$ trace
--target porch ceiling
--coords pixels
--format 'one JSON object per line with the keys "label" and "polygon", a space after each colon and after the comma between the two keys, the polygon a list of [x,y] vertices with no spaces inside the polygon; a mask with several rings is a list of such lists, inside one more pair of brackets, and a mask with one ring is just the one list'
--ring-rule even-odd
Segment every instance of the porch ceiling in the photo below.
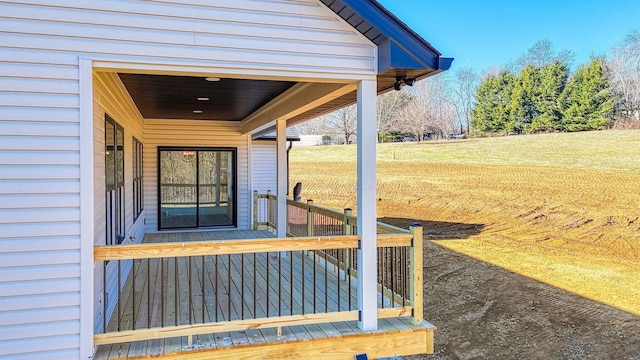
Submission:
{"label": "porch ceiling", "polygon": [[[144,118],[161,119],[174,119],[240,121],[249,118],[281,95],[300,83],[285,81],[239,79],[223,78],[218,81],[208,81],[203,77],[118,73],[120,78]],[[310,119],[354,103],[356,99],[356,91],[350,91],[345,94],[320,103],[292,116],[289,120],[290,125]],[[392,89],[397,76],[416,77],[425,77],[429,75],[415,70],[392,70],[378,75],[378,94]],[[310,96],[304,96],[311,102],[316,99]],[[210,100],[198,100],[198,98],[207,98]],[[297,103],[301,108],[303,104]]]}
{"label": "porch ceiling", "polygon": [[240,121],[263,106],[276,97],[293,86],[296,82],[238,79],[223,78],[218,81],[208,81],[203,77],[134,74],[120,73],[120,78],[130,94],[143,117],[159,119],[186,119],[209,120]]}

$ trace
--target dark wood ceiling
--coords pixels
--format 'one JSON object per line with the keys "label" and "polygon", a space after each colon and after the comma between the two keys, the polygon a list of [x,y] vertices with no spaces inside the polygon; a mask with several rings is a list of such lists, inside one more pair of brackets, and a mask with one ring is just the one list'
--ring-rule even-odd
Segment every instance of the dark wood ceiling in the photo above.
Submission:
{"label": "dark wood ceiling", "polygon": [[[261,107],[294,85],[294,82],[238,79],[220,79],[220,81],[208,81],[200,77],[131,74],[120,73],[119,76],[139,110],[144,118],[171,119],[225,120],[236,121],[241,120]],[[198,98],[209,98],[209,100],[198,100]],[[195,114],[194,111],[203,111]]]}

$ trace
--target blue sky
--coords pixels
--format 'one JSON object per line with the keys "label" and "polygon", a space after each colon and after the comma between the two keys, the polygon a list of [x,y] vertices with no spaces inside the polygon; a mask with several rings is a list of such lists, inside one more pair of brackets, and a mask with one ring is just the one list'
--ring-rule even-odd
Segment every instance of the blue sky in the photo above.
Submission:
{"label": "blue sky", "polygon": [[494,65],[502,65],[516,58],[539,40],[550,39],[556,51],[568,49],[577,53],[574,66],[588,61],[591,54],[606,54],[615,45],[621,42],[631,29],[640,30],[640,0],[457,0],[378,0],[386,7],[436,47],[443,55],[455,58],[452,70],[464,66],[471,66],[480,72]]}

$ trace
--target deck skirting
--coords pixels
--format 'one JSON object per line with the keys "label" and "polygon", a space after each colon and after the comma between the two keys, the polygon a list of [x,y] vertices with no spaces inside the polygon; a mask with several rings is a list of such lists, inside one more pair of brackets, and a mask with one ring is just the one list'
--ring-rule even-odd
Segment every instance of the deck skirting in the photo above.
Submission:
{"label": "deck skirting", "polygon": [[264,342],[248,343],[204,349],[184,349],[180,351],[129,357],[109,357],[110,360],[124,359],[128,360],[150,358],[183,360],[228,359],[232,360],[249,359],[303,359],[352,360],[355,354],[367,354],[370,359],[419,354],[432,354],[434,350],[434,333],[436,329],[433,325],[425,321],[419,325],[412,325],[410,318],[379,320],[379,329],[375,331],[360,331],[355,322],[334,323],[335,328],[342,330],[329,335],[330,331],[311,330],[314,327],[304,327],[308,334],[306,338],[298,338],[293,335],[294,331],[289,327],[283,328],[282,336],[265,337]]}

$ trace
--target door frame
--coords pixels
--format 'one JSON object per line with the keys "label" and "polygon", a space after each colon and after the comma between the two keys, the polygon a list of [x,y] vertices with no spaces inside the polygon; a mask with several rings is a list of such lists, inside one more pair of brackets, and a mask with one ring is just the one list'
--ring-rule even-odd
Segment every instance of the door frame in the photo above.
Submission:
{"label": "door frame", "polygon": [[[239,189],[238,188],[238,154],[237,147],[208,147],[196,146],[192,147],[186,146],[158,146],[157,151],[157,217],[158,231],[169,231],[195,229],[220,228],[237,228],[238,210],[237,206]],[[196,196],[196,226],[192,227],[183,227],[163,228],[161,221],[162,214],[161,179],[161,151],[224,151],[232,153],[232,172],[233,178],[231,183],[233,187],[233,195],[232,204],[233,208],[232,219],[232,224],[228,225],[220,225],[198,226],[199,222],[200,202],[199,196]],[[199,174],[200,166],[196,160],[196,191],[198,194],[199,188]]]}

